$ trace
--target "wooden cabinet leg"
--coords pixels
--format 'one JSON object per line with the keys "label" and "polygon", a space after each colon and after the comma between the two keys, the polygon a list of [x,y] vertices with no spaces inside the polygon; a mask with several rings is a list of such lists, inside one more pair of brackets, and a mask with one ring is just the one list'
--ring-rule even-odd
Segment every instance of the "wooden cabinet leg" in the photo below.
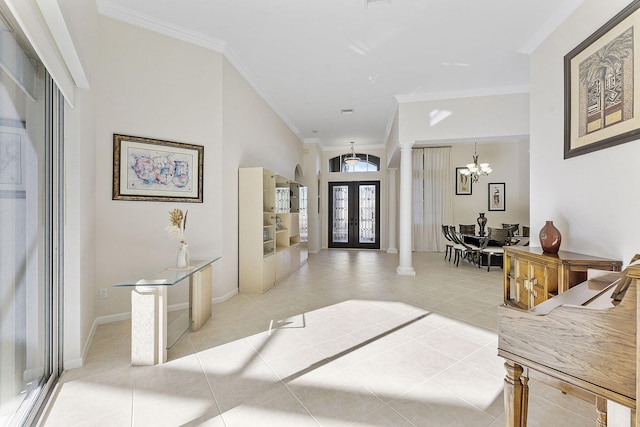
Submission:
{"label": "wooden cabinet leg", "polygon": [[511,361],[506,361],[504,365],[507,372],[505,377],[504,396],[505,415],[507,427],[526,427],[528,403],[528,379],[522,376],[523,372],[523,367]]}
{"label": "wooden cabinet leg", "polygon": [[596,396],[596,410],[597,412],[596,427],[607,427],[607,400],[600,396]]}

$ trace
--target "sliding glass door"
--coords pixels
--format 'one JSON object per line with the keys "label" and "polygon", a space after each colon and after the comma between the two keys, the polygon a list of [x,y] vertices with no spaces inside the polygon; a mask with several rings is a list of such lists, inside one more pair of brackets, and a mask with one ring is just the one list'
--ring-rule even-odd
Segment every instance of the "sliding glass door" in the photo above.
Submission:
{"label": "sliding glass door", "polygon": [[0,425],[23,425],[32,423],[60,373],[60,296],[59,292],[61,264],[59,254],[60,230],[59,178],[61,159],[60,144],[62,108],[59,93],[40,63],[25,52],[32,50],[14,38],[15,31],[0,20],[0,152],[0,265],[0,404]]}

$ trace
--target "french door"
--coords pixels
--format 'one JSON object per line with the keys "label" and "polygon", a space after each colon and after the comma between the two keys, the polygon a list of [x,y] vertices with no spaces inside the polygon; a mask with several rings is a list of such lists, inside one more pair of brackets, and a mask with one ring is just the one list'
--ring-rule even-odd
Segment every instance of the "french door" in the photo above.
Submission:
{"label": "french door", "polygon": [[380,181],[356,181],[354,182],[329,182],[329,236],[328,247],[333,248],[357,248],[380,249]]}

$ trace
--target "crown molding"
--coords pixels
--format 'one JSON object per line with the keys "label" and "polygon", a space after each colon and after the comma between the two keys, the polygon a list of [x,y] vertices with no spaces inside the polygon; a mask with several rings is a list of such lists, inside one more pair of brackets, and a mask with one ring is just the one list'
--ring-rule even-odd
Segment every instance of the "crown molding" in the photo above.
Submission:
{"label": "crown molding", "polygon": [[523,54],[530,55],[539,47],[541,43],[553,33],[578,7],[582,4],[584,0],[565,0],[560,6],[534,33],[521,48],[518,49],[518,52]]}
{"label": "crown molding", "polygon": [[[366,153],[367,150],[383,150],[387,148],[383,145],[377,144],[374,145],[370,144],[368,145],[356,145],[355,148],[356,153]],[[330,146],[323,146],[320,151],[327,152],[349,152],[351,147]]]}
{"label": "crown molding", "polygon": [[249,84],[263,99],[301,142],[304,141],[304,137],[302,136],[297,128],[289,119],[276,105],[271,99],[268,93],[264,91],[258,83],[256,78],[252,74],[242,63],[229,45],[227,45],[223,53],[225,57],[243,77]]}
{"label": "crown molding", "polygon": [[227,42],[162,21],[128,8],[113,4],[110,0],[97,0],[98,13],[129,24],[198,46],[220,53],[229,61],[249,84],[264,100],[267,104],[301,142],[304,138],[291,121],[276,105],[258,83],[257,79],[251,73],[241,62]]}
{"label": "crown molding", "polygon": [[402,103],[419,102],[440,100],[449,99],[466,98],[503,95],[529,93],[530,89],[529,85],[520,85],[518,86],[511,86],[487,88],[481,88],[468,90],[441,92],[421,93],[398,95],[395,96],[397,102]]}
{"label": "crown molding", "polygon": [[99,14],[105,16],[142,28],[176,39],[221,53],[223,53],[227,46],[227,42],[169,23],[141,13],[132,9],[118,5],[114,5],[110,0],[97,0],[97,10]]}
{"label": "crown molding", "polygon": [[392,128],[396,117],[400,108],[398,108],[399,104],[397,100],[396,101],[392,106],[392,110],[391,114],[388,114],[388,118],[387,123],[385,130],[384,143],[382,144],[386,147],[388,145],[391,131]]}

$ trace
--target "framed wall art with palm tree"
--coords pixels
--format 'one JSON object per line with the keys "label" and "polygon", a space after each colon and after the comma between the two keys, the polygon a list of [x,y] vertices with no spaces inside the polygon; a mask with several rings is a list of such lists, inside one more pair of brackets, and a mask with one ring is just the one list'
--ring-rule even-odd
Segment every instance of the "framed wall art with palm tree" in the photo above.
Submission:
{"label": "framed wall art with palm tree", "polygon": [[634,140],[640,138],[640,81],[634,81],[640,71],[639,54],[634,51],[640,46],[640,0],[635,0],[564,57],[565,92],[565,136],[564,159],[573,157]]}

